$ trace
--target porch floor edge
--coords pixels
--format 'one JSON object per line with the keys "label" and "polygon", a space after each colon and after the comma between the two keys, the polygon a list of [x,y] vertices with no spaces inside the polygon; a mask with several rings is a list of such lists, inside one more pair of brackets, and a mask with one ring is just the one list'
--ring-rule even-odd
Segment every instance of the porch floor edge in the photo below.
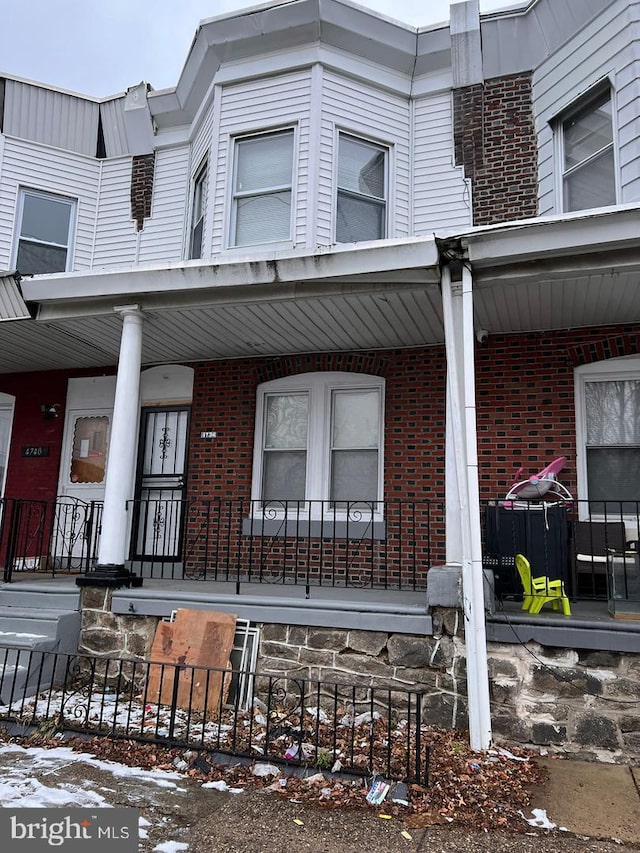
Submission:
{"label": "porch floor edge", "polygon": [[143,588],[134,590],[122,589],[113,593],[112,610],[115,614],[122,614],[168,617],[172,611],[180,607],[228,612],[253,622],[271,623],[375,631],[428,635],[432,634],[432,621],[425,602],[421,604],[404,601],[389,603],[358,599],[350,601],[321,598],[308,599],[291,596],[279,596],[271,594],[250,594],[236,595],[225,593],[190,591],[178,591],[166,589],[147,589]]}

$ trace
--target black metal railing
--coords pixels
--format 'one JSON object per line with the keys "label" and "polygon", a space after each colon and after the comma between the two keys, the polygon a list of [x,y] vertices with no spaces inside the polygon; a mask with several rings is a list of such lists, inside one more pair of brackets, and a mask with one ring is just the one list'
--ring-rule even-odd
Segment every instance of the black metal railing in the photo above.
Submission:
{"label": "black metal railing", "polygon": [[379,773],[389,779],[428,784],[429,750],[422,694],[417,692],[308,680],[287,675],[272,675],[202,667],[0,648],[0,720],[17,726],[34,727],[41,732],[68,731],[191,748],[211,753],[369,776]]}
{"label": "black metal railing", "polygon": [[133,501],[129,504],[132,520],[132,570],[144,576],[158,578],[183,578],[232,582],[239,593],[241,584],[251,583],[312,586],[425,589],[428,566],[444,556],[444,510],[440,503],[394,501],[337,503],[326,501],[271,501],[267,503],[247,500],[160,500]]}
{"label": "black metal railing", "polygon": [[88,502],[71,498],[58,498],[52,501],[4,498],[0,503],[0,558],[4,567],[4,582],[12,580],[14,573],[45,571],[51,573],[82,573],[87,571],[95,564],[101,524],[102,504],[96,501]]}
{"label": "black metal railing", "polygon": [[522,553],[530,562],[532,575],[562,580],[569,597],[580,600],[605,600],[614,598],[631,601],[640,598],[640,579],[638,542],[640,526],[640,502],[626,501],[587,501],[578,499],[559,503],[486,501],[482,505],[483,566],[493,571],[497,598],[522,596],[523,588],[515,566],[515,554]]}

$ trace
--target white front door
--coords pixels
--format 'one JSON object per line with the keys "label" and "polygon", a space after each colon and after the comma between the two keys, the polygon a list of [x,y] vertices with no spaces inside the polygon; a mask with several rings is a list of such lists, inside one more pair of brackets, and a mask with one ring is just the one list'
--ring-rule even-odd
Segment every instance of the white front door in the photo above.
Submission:
{"label": "white front door", "polygon": [[92,559],[99,532],[100,516],[104,493],[106,469],[108,464],[109,440],[115,390],[115,376],[91,377],[69,380],[57,503],[53,529],[52,555],[55,565],[62,568],[84,568]]}

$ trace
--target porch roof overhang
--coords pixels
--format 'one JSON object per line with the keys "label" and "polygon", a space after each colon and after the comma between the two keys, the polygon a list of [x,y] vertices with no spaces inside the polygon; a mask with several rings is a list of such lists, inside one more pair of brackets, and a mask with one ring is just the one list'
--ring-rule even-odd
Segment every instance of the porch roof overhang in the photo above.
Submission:
{"label": "porch roof overhang", "polygon": [[2,324],[0,339],[0,372],[114,365],[117,361],[122,323],[113,310],[118,305],[137,303],[145,314],[143,360],[145,364],[287,354],[299,352],[359,350],[441,345],[444,340],[440,291],[440,250],[449,244],[463,250],[473,271],[475,326],[494,334],[640,322],[640,205],[627,206],[486,226],[428,236],[322,248],[220,256],[214,259],[40,276],[21,280],[22,295],[38,320]]}
{"label": "porch roof overhang", "polygon": [[[118,357],[121,323],[113,309],[120,304],[138,304],[144,313],[143,360],[146,364],[171,361],[189,361],[328,350],[333,351],[417,346],[442,341],[442,315],[439,291],[439,254],[434,236],[413,239],[402,239],[329,247],[311,253],[297,250],[227,257],[205,262],[196,261],[34,277],[24,282],[25,296],[37,309],[37,323],[31,324],[33,354],[46,347],[49,366],[88,366],[114,364]],[[11,357],[0,335],[0,363],[5,364]]]}

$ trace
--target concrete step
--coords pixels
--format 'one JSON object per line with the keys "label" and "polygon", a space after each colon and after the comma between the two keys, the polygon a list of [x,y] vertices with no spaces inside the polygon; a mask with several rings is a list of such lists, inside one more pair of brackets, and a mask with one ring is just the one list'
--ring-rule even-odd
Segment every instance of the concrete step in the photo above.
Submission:
{"label": "concrete step", "polygon": [[0,707],[11,707],[14,711],[19,709],[25,699],[37,693],[49,690],[53,684],[63,680],[69,656],[52,654],[57,641],[50,639],[34,644],[32,648],[0,648]]}
{"label": "concrete step", "polygon": [[8,634],[43,635],[47,637],[56,637],[59,629],[59,621],[63,618],[78,615],[76,611],[69,611],[40,608],[36,609],[17,607],[0,606],[0,634]]}
{"label": "concrete step", "polygon": [[21,582],[13,584],[3,584],[0,588],[0,705],[14,704],[39,691],[49,689],[57,676],[63,676],[67,662],[67,656],[77,653],[80,624],[79,600],[81,591],[74,585],[63,583]]}
{"label": "concrete step", "polygon": [[5,583],[0,585],[0,608],[6,607],[41,608],[66,611],[79,610],[80,604],[80,589],[72,582],[47,583],[39,582],[27,582]]}

